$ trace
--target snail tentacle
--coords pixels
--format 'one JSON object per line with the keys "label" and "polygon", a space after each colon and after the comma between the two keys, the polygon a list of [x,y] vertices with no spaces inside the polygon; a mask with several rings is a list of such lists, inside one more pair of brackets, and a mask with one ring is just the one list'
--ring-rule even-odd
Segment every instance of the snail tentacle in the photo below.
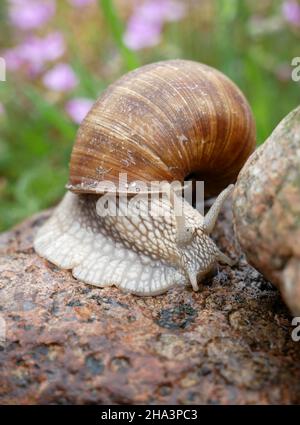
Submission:
{"label": "snail tentacle", "polygon": [[231,184],[219,194],[219,195],[204,218],[203,230],[208,234],[210,234],[214,228],[216,223],[216,221],[222,208],[224,203],[228,197],[229,197],[232,192],[234,188],[234,184]]}
{"label": "snail tentacle", "polygon": [[166,183],[163,187],[164,192],[167,196],[170,203],[174,211],[176,225],[177,235],[176,240],[179,247],[183,246],[191,242],[194,234],[195,228],[187,225],[184,213],[184,200],[176,195],[175,191],[170,184]]}
{"label": "snail tentacle", "polygon": [[188,272],[189,279],[192,286],[193,290],[197,292],[199,289],[199,288],[197,280],[197,274],[192,272]]}

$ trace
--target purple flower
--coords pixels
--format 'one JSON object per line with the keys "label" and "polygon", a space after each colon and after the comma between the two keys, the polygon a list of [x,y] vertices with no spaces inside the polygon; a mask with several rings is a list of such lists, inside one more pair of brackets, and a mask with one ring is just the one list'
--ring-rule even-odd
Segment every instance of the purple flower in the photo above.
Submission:
{"label": "purple flower", "polygon": [[156,45],[160,42],[160,38],[162,29],[162,22],[153,22],[141,19],[137,16],[133,15],[128,23],[127,29],[124,35],[124,41],[127,46],[128,47],[133,50],[137,50]]}
{"label": "purple flower", "polygon": [[59,32],[53,32],[48,34],[45,38],[41,40],[41,45],[40,47],[44,49],[44,54],[42,55],[44,59],[44,61],[54,61],[61,57],[64,53],[66,48],[65,43],[65,41],[63,35]]}
{"label": "purple flower", "polygon": [[18,70],[23,64],[23,58],[21,57],[17,48],[12,48],[6,50],[2,52],[2,55],[5,60],[6,64],[6,68],[9,70],[14,71]]}
{"label": "purple flower", "polygon": [[9,0],[9,16],[11,24],[18,28],[22,30],[29,30],[41,27],[44,24],[55,14],[56,6],[55,0]]}
{"label": "purple flower", "polygon": [[69,0],[69,2],[72,6],[80,8],[86,6],[91,5],[89,4],[95,3],[95,0]]}
{"label": "purple flower", "polygon": [[124,35],[124,41],[127,46],[133,50],[137,50],[159,44],[164,22],[180,20],[185,15],[185,8],[183,4],[173,0],[146,0],[143,4],[139,5],[129,20],[126,31]]}
{"label": "purple flower", "polygon": [[18,49],[23,60],[32,66],[37,68],[42,69],[44,64],[48,61],[52,61],[56,60],[64,54],[65,48],[65,43],[62,35],[58,32],[48,34],[45,38],[33,37],[28,38],[25,42],[20,45]]}
{"label": "purple flower", "polygon": [[285,19],[291,24],[298,26],[300,26],[300,5],[297,1],[293,0],[285,0],[282,6],[282,12]]}
{"label": "purple flower", "polygon": [[46,73],[43,78],[43,82],[46,87],[51,90],[56,91],[63,92],[72,90],[78,83],[78,80],[72,68],[68,64],[64,63],[60,63]]}
{"label": "purple flower", "polygon": [[64,54],[65,50],[65,42],[61,33],[57,32],[53,32],[42,38],[34,36],[30,36],[21,44],[11,49],[6,50],[3,54],[7,64],[7,68],[14,71],[18,70],[21,66],[26,66],[31,74],[36,74],[42,71],[46,62],[56,60]]}
{"label": "purple flower", "polygon": [[183,4],[177,1],[171,0],[148,0],[142,4],[137,10],[140,16],[146,20],[157,21],[157,20],[164,21],[175,21],[179,20],[184,17],[185,13],[185,8]]}
{"label": "purple flower", "polygon": [[67,102],[65,109],[68,114],[71,118],[76,124],[80,124],[83,120],[93,105],[94,101],[90,99],[86,98],[76,98]]}

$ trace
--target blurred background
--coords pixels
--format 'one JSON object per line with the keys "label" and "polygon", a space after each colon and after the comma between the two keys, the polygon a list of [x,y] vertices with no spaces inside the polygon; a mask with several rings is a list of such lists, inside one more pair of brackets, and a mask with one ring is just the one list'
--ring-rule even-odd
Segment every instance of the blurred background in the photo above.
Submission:
{"label": "blurred background", "polygon": [[291,80],[292,58],[300,55],[300,3],[295,0],[261,0],[257,2],[249,0],[58,0],[0,0],[0,56],[6,60],[6,82],[0,82],[0,232],[39,210],[54,205],[63,195],[68,177],[68,163],[72,146],[78,126],[95,100],[108,84],[124,73],[138,66],[161,59],[182,58],[191,59],[206,63],[221,70],[234,80],[246,95],[253,109],[257,124],[257,136],[259,144],[263,142],[283,116],[300,103],[300,84]]}

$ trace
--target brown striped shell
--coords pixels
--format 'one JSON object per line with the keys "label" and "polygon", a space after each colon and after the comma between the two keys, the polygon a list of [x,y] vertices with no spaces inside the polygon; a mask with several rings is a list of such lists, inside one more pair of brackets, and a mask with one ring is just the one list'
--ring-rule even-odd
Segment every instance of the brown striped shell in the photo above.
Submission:
{"label": "brown striped shell", "polygon": [[220,72],[204,64],[183,60],[170,60],[147,65],[127,74],[108,87],[95,104],[81,125],[76,139],[71,158],[68,190],[79,193],[100,193],[99,182],[110,181],[118,186],[120,173],[127,173],[127,183],[138,181],[144,182],[184,180],[191,178],[205,181],[205,193],[210,196],[218,193],[230,183],[234,182],[240,170],[255,146],[255,126],[251,110],[245,97],[233,82]]}

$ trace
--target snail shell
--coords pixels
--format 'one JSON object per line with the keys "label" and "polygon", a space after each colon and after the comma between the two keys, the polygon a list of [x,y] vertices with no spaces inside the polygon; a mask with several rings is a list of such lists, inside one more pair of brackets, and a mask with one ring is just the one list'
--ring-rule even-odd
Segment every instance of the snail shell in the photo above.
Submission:
{"label": "snail shell", "polygon": [[[75,277],[87,283],[102,287],[116,285],[129,292],[141,295],[153,295],[158,294],[177,284],[191,283],[194,290],[198,290],[198,283],[213,267],[218,260],[231,265],[232,261],[220,251],[209,236],[224,201],[232,192],[232,185],[223,191],[205,217],[185,201],[179,199],[168,183],[190,179],[205,180],[206,195],[215,195],[236,179],[237,174],[255,146],[255,127],[250,107],[240,90],[223,74],[205,65],[189,61],[175,60],[148,65],[126,75],[108,88],[98,100],[81,125],[72,153],[70,168],[69,191],[51,217],[38,232],[34,243],[35,251],[61,268],[71,269]],[[151,201],[153,210],[148,211],[148,198],[143,195],[133,213],[127,210],[124,214],[105,213],[103,182],[110,181],[119,191],[119,198],[112,202],[109,208],[117,207],[119,212],[125,210],[127,200],[118,187],[121,173],[126,173],[128,186],[126,190],[130,195],[137,193],[133,190],[135,182],[145,182],[147,194],[151,189],[150,183],[164,181],[163,195]],[[175,214],[175,202],[182,202],[183,214]],[[158,209],[163,210],[165,214],[155,214]]]}
{"label": "snail shell", "polygon": [[126,173],[128,185],[138,180],[147,183],[157,181],[183,181],[190,178],[205,182],[206,197],[216,195],[235,180],[240,170],[255,146],[255,126],[251,111],[247,101],[236,85],[220,72],[204,64],[182,60],[173,60],[146,65],[126,75],[110,86],[97,101],[80,127],[71,157],[69,182],[68,189],[77,193],[99,193],[99,183],[106,179],[118,186],[120,171]]}

